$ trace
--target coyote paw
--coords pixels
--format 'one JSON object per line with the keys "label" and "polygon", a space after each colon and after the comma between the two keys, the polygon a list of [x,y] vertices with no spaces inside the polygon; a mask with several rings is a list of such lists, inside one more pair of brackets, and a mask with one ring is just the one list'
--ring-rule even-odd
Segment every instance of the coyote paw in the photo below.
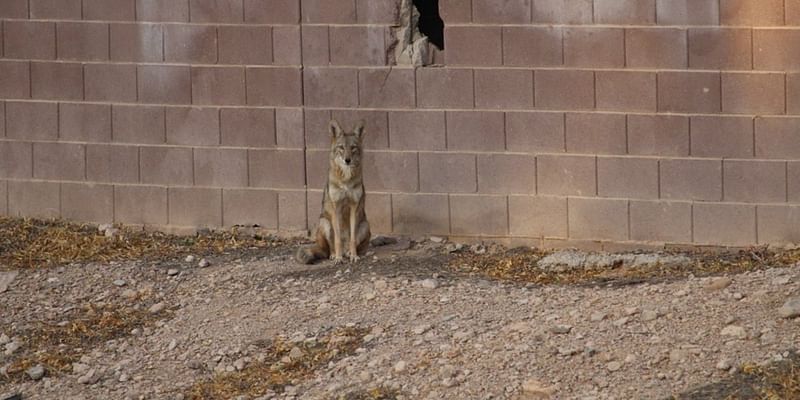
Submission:
{"label": "coyote paw", "polygon": [[350,257],[350,261],[354,263],[359,261],[360,259],[361,258],[357,255],[351,255]]}
{"label": "coyote paw", "polygon": [[342,264],[344,261],[342,257],[340,256],[332,256],[331,259],[332,259],[334,264],[337,265]]}

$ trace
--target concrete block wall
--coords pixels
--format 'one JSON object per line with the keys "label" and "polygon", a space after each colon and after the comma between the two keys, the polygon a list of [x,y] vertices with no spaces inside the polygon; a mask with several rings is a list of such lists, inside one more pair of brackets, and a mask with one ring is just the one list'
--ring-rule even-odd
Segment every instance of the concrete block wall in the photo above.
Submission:
{"label": "concrete block wall", "polygon": [[2,0],[0,8],[0,213],[170,227],[225,226],[256,223],[273,230],[300,232],[315,226],[327,165],[327,121],[335,117],[348,126],[358,119],[367,120],[365,174],[368,216],[375,232],[444,235],[473,240],[484,238],[549,247],[623,248],[698,245],[742,246],[800,242],[800,0],[438,0],[444,24],[445,50],[435,58],[441,65],[412,68],[393,64],[393,28],[398,22],[398,0]]}

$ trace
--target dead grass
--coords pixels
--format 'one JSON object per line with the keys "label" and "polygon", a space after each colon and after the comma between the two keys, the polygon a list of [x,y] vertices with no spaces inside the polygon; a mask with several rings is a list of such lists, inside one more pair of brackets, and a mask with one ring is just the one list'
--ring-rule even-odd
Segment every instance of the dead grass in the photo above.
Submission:
{"label": "dead grass", "polygon": [[[207,380],[196,383],[185,392],[186,399],[193,400],[232,399],[242,395],[253,397],[263,396],[269,392],[281,393],[287,385],[295,385],[312,377],[316,370],[332,361],[353,353],[363,342],[363,337],[368,333],[366,328],[337,328],[329,334],[311,343],[306,342],[294,344],[280,337],[265,346],[263,361],[256,361],[237,372],[220,373]],[[288,356],[296,346],[302,354],[295,359]]]}
{"label": "dead grass", "polygon": [[367,390],[359,390],[335,397],[335,400],[395,400],[398,398],[399,392],[395,390],[382,387],[377,387]]}
{"label": "dead grass", "polygon": [[146,310],[122,305],[105,305],[100,307],[88,306],[70,311],[64,322],[58,323],[39,322],[27,329],[23,329],[19,335],[22,339],[22,347],[12,357],[5,375],[0,375],[0,384],[4,381],[20,381],[26,379],[25,370],[40,363],[50,375],[70,372],[74,362],[78,361],[85,352],[103,344],[109,340],[129,335],[133,329],[153,325],[157,320],[168,318],[171,314],[168,310],[153,315]]}
{"label": "dead grass", "polygon": [[47,267],[82,262],[99,262],[137,260],[161,260],[178,258],[188,254],[203,255],[219,254],[229,251],[256,248],[275,247],[285,244],[285,241],[269,236],[244,235],[236,229],[223,232],[212,232],[190,236],[178,236],[123,227],[117,227],[120,233],[110,238],[99,232],[95,226],[71,223],[61,220],[43,220],[0,217],[0,269],[18,269]]}
{"label": "dead grass", "polygon": [[763,247],[729,253],[693,253],[687,254],[694,261],[688,265],[665,265],[634,267],[619,265],[607,268],[591,268],[560,271],[549,269],[542,269],[537,266],[539,260],[552,253],[534,249],[515,249],[489,254],[460,253],[449,260],[449,267],[458,271],[487,276],[494,279],[541,284],[591,284],[615,282],[620,283],[627,283],[661,279],[685,277],[690,275],[707,276],[728,273],[738,273],[775,267],[790,267],[800,262],[800,250],[782,251],[776,252]]}

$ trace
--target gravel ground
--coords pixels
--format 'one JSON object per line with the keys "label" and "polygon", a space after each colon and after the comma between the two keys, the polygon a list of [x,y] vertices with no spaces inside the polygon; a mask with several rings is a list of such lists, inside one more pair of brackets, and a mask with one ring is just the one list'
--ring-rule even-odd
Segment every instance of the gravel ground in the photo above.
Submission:
{"label": "gravel ground", "polygon": [[[24,399],[183,399],[187,388],[219,372],[239,370],[258,358],[259,342],[282,336],[296,342],[319,336],[337,327],[356,326],[370,330],[357,352],[322,366],[308,379],[264,399],[333,399],[345,394],[379,387],[396,390],[400,399],[661,399],[728,378],[741,364],[777,361],[800,349],[800,319],[782,318],[779,309],[788,299],[800,295],[800,268],[772,269],[722,277],[694,278],[617,286],[536,286],[488,280],[447,270],[442,244],[430,244],[417,250],[393,252],[385,249],[357,264],[300,266],[292,262],[290,247],[243,259],[210,259],[210,266],[199,268],[197,260],[150,264],[139,262],[75,265],[36,271],[22,269],[0,296],[0,341],[13,343],[21,332],[41,321],[56,323],[71,311],[87,305],[127,304],[165,316],[154,323],[86,350],[70,372],[60,374],[47,371],[42,379],[0,383],[0,400],[13,393],[22,393]],[[0,348],[0,367],[7,367],[13,353]]]}

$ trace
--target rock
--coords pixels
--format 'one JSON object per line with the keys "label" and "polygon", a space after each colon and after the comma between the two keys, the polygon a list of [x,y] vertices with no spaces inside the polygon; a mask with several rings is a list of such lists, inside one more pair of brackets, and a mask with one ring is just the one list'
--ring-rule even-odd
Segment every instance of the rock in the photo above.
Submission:
{"label": "rock", "polygon": [[430,279],[425,279],[419,282],[419,285],[424,288],[431,289],[436,289],[438,286],[438,282],[436,279],[432,279],[428,278]]}
{"label": "rock", "polygon": [[177,341],[176,339],[172,339],[169,343],[167,347],[167,350],[170,351],[174,350],[177,346]]}
{"label": "rock", "polygon": [[732,279],[727,277],[720,277],[711,280],[704,288],[708,291],[718,291],[726,288],[732,284]]}
{"label": "rock", "polygon": [[444,238],[437,236],[432,236],[429,238],[431,242],[440,244],[444,242],[445,240]]}
{"label": "rock", "polygon": [[104,232],[104,236],[107,238],[112,238],[119,235],[120,231],[119,229],[115,228],[111,227],[113,228],[106,229]]}
{"label": "rock", "polygon": [[122,287],[126,285],[128,283],[124,280],[120,279],[113,281],[113,285],[117,286],[118,287]]}
{"label": "rock", "polygon": [[654,310],[643,310],[641,314],[641,320],[646,322],[651,321],[652,321],[658,318],[658,312]]}
{"label": "rock", "polygon": [[156,314],[164,310],[166,306],[164,302],[160,302],[155,304],[154,304],[149,308],[149,312],[152,314]]}
{"label": "rock", "polygon": [[15,279],[18,275],[18,272],[14,271],[9,272],[0,272],[0,293],[3,293],[7,291],[11,284]]}
{"label": "rock", "polygon": [[5,333],[1,335],[0,336],[0,345],[5,345],[11,341],[11,339]]}
{"label": "rock", "polygon": [[629,307],[624,309],[624,312],[626,316],[631,316],[636,314],[640,311],[638,307]]}
{"label": "rock", "polygon": [[86,364],[84,363],[76,362],[72,364],[72,373],[80,375],[84,374],[89,371],[90,367]]}
{"label": "rock", "polygon": [[779,310],[779,315],[783,318],[791,318],[800,317],[800,297],[794,297],[787,300]]}
{"label": "rock", "polygon": [[562,356],[572,356],[579,353],[580,349],[576,347],[559,347],[558,350],[558,354]]}
{"label": "rock", "polygon": [[728,336],[743,340],[747,338],[747,333],[744,327],[733,325],[729,325],[721,330],[721,335]]}
{"label": "rock", "polygon": [[131,289],[126,289],[120,294],[121,296],[122,297],[126,299],[131,300],[135,299],[138,295],[136,291]]}
{"label": "rock", "polygon": [[616,361],[611,361],[613,362],[609,362],[606,366],[608,370],[608,371],[613,372],[617,371],[621,369],[622,365],[620,362]]}
{"label": "rock", "polygon": [[291,349],[289,353],[289,357],[293,360],[298,360],[302,358],[303,357],[303,353],[301,349],[300,348],[295,346]]}
{"label": "rock", "polygon": [[529,379],[522,384],[522,392],[526,394],[528,399],[543,399],[541,400],[550,399],[555,392],[555,388],[549,387],[538,381],[533,379]]}
{"label": "rock", "polygon": [[674,363],[681,363],[685,361],[689,357],[689,353],[685,350],[681,349],[674,349],[670,351],[669,356],[670,361]]}
{"label": "rock", "polygon": [[26,370],[26,374],[33,380],[36,381],[41,380],[45,373],[45,370],[43,366],[39,364],[38,365],[31,367]]}
{"label": "rock", "polygon": [[393,367],[393,369],[396,373],[400,373],[405,371],[407,367],[407,363],[406,362],[401,360],[402,361],[398,361]]}
{"label": "rock", "polygon": [[177,269],[168,269],[167,274],[169,276],[175,276],[179,274],[179,270]]}
{"label": "rock", "polygon": [[373,286],[374,286],[376,290],[384,290],[388,288],[388,283],[384,280],[377,280],[373,282]]}
{"label": "rock", "polygon": [[603,312],[596,312],[592,314],[591,313],[590,320],[593,322],[598,322],[604,320],[607,316],[607,314]]}
{"label": "rock", "polygon": [[716,364],[715,368],[719,370],[727,371],[731,369],[732,366],[730,360],[726,359],[722,359]]}
{"label": "rock", "polygon": [[101,224],[97,226],[98,232],[98,233],[103,234],[109,229],[110,229],[114,228],[112,224]]}
{"label": "rock", "polygon": [[11,355],[18,350],[21,346],[18,342],[14,341],[5,344],[5,355],[9,356]]}
{"label": "rock", "polygon": [[572,330],[572,326],[568,325],[555,325],[550,328],[550,331],[555,334],[568,334]]}
{"label": "rock", "polygon": [[429,324],[424,324],[416,326],[412,330],[412,332],[417,335],[419,335],[423,334],[432,328],[433,327]]}
{"label": "rock", "polygon": [[189,263],[193,263],[195,260],[195,256],[191,255],[187,255],[185,258],[185,262]]}
{"label": "rock", "polygon": [[745,296],[741,293],[737,292],[733,294],[733,298],[736,300],[740,300],[744,298]]}
{"label": "rock", "polygon": [[393,244],[397,243],[397,239],[392,237],[382,236],[377,236],[370,241],[370,244],[374,247],[387,246],[385,245]]}
{"label": "rock", "polygon": [[78,383],[85,384],[91,384],[96,382],[97,380],[95,376],[96,372],[96,370],[94,369],[90,369],[87,373],[83,375],[78,378]]}
{"label": "rock", "polygon": [[129,380],[129,376],[127,374],[123,373],[119,375],[118,381],[123,383],[128,381]]}
{"label": "rock", "polygon": [[198,264],[198,267],[203,268],[205,268],[209,266],[210,264],[210,262],[204,258],[200,260]]}
{"label": "rock", "polygon": [[236,371],[242,371],[245,367],[246,363],[245,363],[244,359],[241,358],[234,361],[233,366]]}
{"label": "rock", "polygon": [[613,325],[620,327],[625,325],[629,322],[630,318],[627,317],[623,317],[613,321]]}

